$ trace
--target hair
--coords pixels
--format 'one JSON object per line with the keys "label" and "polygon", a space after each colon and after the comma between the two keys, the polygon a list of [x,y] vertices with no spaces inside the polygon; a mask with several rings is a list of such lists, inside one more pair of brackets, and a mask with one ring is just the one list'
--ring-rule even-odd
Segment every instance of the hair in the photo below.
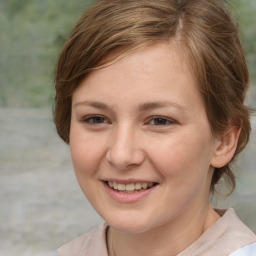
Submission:
{"label": "hair", "polygon": [[235,178],[230,166],[234,159],[245,147],[249,139],[251,129],[250,124],[250,117],[248,109],[244,104],[245,97],[249,82],[249,76],[244,54],[240,41],[238,27],[227,9],[225,3],[217,0],[101,0],[94,4],[81,18],[76,24],[64,46],[60,55],[56,70],[55,83],[56,94],[55,99],[54,119],[59,136],[68,144],[70,130],[72,95],[81,82],[92,71],[110,63],[116,60],[106,58],[110,53],[117,52],[115,55],[117,59],[122,57],[137,49],[163,41],[169,42],[174,40],[178,42],[188,60],[189,65],[198,85],[198,89],[202,97],[212,132],[214,136],[221,137],[233,126],[241,128],[237,148],[232,161],[221,168],[216,168],[212,178],[211,191],[214,191],[216,185],[222,176],[230,183],[232,192],[235,187]]}

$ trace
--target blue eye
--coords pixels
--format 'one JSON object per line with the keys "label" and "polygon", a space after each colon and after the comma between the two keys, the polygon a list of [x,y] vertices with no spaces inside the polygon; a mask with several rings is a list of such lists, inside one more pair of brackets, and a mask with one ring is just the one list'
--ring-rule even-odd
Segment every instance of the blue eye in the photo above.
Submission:
{"label": "blue eye", "polygon": [[90,124],[99,124],[106,123],[107,121],[103,116],[97,115],[90,115],[92,116],[88,116],[82,119],[82,122]]}
{"label": "blue eye", "polygon": [[159,126],[163,126],[170,125],[176,122],[173,121],[173,120],[165,118],[166,117],[157,116],[155,117],[154,117],[150,120],[149,124]]}

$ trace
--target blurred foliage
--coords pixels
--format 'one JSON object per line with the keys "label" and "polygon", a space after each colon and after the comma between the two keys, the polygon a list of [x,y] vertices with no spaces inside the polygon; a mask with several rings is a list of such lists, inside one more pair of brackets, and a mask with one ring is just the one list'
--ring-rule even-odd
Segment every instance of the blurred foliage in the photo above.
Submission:
{"label": "blurred foliage", "polygon": [[256,68],[255,70],[256,64],[256,14],[255,16],[256,10],[256,1],[254,0],[231,0],[232,4],[231,3],[231,8],[238,23],[239,24],[242,43],[244,48],[247,59],[247,61],[249,68],[251,78],[251,82],[256,88]]}
{"label": "blurred foliage", "polygon": [[54,70],[58,54],[73,25],[92,1],[84,0],[67,1],[63,0],[0,0],[0,97],[0,106],[33,107],[45,106],[51,104],[53,100],[53,82]]}
{"label": "blurred foliage", "polygon": [[[86,8],[92,4],[92,0],[75,0],[71,1],[63,0],[0,0],[0,102],[0,106],[31,107],[36,107],[47,106],[53,102],[53,78],[54,70],[58,54],[70,30]],[[237,7],[232,8],[241,25],[242,32],[241,32],[243,44],[246,52],[252,79],[255,85],[256,77],[256,72],[253,70],[256,65],[256,0],[231,0]]]}

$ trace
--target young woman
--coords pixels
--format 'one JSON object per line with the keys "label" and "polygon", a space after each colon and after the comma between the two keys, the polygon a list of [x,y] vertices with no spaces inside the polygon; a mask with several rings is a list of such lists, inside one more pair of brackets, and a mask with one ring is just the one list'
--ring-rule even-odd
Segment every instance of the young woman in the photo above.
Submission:
{"label": "young woman", "polygon": [[236,180],[229,165],[243,149],[248,141],[250,132],[249,111],[243,103],[248,85],[248,72],[236,25],[222,2],[213,0],[103,0],[97,2],[91,9],[87,11],[74,28],[61,53],[56,74],[56,89],[55,122],[59,135],[70,147],[75,172],[82,191],[95,209],[105,221],[101,226],[58,249],[59,256],[105,256],[148,255],[152,256],[233,255],[256,255],[256,236],[238,218],[232,209],[224,210],[213,209],[209,202],[209,194],[213,192],[220,178],[225,177],[234,190]]}

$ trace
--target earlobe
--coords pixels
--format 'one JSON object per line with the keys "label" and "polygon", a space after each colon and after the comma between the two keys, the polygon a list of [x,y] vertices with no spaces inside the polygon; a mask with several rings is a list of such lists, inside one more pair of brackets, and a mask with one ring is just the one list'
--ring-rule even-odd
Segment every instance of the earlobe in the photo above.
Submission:
{"label": "earlobe", "polygon": [[241,131],[241,127],[238,127],[234,126],[219,140],[218,140],[214,154],[211,160],[211,165],[216,168],[220,168],[224,166],[231,161],[235,153],[239,137]]}

